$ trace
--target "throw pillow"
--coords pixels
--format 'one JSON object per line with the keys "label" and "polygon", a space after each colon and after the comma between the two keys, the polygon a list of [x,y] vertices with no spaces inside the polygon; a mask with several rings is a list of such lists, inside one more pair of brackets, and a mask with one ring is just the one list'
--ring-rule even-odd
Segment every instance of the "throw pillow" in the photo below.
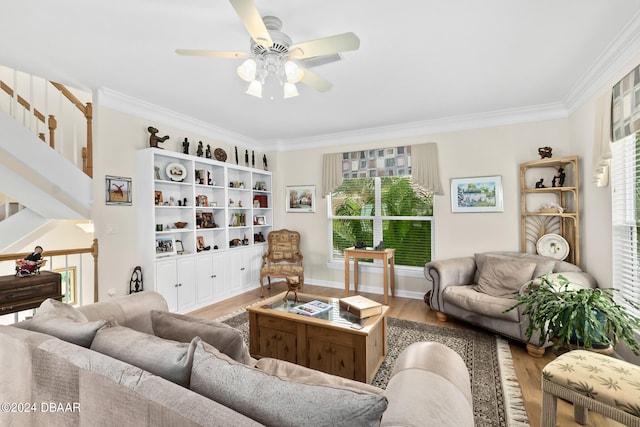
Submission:
{"label": "throw pillow", "polygon": [[479,276],[478,283],[472,287],[476,291],[497,297],[510,297],[517,293],[526,281],[530,280],[536,267],[535,263],[526,260],[503,258],[487,256]]}
{"label": "throw pillow", "polygon": [[[597,287],[595,278],[588,273],[584,272],[561,272],[557,273],[554,273],[547,276],[550,281],[555,284],[559,284],[555,287],[560,288],[558,276],[562,275],[569,281],[568,288],[570,290],[578,290],[584,288],[593,288]],[[541,282],[541,277],[536,277],[533,281],[533,286],[539,286]]]}
{"label": "throw pillow", "polygon": [[221,352],[227,355],[236,361],[246,364],[253,364],[255,361],[250,355],[247,347],[240,332],[230,326],[220,322],[196,318],[168,312],[164,311],[151,310],[151,318],[153,331],[156,336],[163,338],[181,342],[190,342],[194,337],[199,337],[205,342],[215,347]]}
{"label": "throw pillow", "polygon": [[122,326],[115,326],[102,328],[96,335],[90,349],[130,364],[180,385],[188,388],[191,371],[195,346],[197,339],[188,344],[164,339]]}
{"label": "throw pillow", "polygon": [[72,306],[50,298],[42,302],[31,320],[23,324],[26,329],[47,334],[68,342],[84,347],[89,348],[98,330],[106,324],[106,320],[101,320],[93,322],[88,322],[86,317]]}
{"label": "throw pillow", "polygon": [[382,395],[332,386],[301,383],[265,373],[255,368],[238,363],[221,353],[213,347],[200,342],[196,347],[190,385],[192,390],[266,425],[283,426],[319,425],[326,426],[379,426],[381,417],[387,406],[387,398]]}

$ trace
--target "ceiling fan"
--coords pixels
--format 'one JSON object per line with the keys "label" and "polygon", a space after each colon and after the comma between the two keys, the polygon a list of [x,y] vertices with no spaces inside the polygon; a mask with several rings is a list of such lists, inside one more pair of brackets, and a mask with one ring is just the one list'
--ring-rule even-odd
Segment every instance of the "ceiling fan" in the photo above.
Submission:
{"label": "ceiling fan", "polygon": [[294,44],[289,36],[281,32],[282,23],[279,18],[272,16],[261,17],[253,0],[229,0],[251,36],[250,52],[241,52],[183,49],[175,49],[177,54],[189,56],[209,56],[213,57],[246,59],[237,69],[239,76],[249,83],[247,94],[262,97],[262,88],[269,77],[274,77],[284,86],[284,97],[287,98],[299,95],[295,83],[301,82],[321,92],[327,91],[332,87],[332,83],[307,68],[342,59],[338,52],[357,50],[361,42],[354,33],[350,32]]}

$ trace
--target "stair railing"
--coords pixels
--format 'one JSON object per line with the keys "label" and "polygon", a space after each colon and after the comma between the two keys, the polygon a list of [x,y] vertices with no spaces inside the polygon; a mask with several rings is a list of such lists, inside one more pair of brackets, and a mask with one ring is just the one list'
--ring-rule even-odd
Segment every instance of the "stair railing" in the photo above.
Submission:
{"label": "stair railing", "polygon": [[[73,104],[82,114],[86,121],[86,146],[82,148],[81,154],[82,158],[82,170],[91,178],[93,173],[92,126],[92,104],[88,102],[84,104],[66,87],[60,83],[52,82],[48,82],[61,93],[63,97]],[[36,122],[40,122],[48,127],[48,134],[49,144],[52,149],[55,149],[55,132],[58,127],[58,123],[55,115],[50,115],[46,119],[44,113],[35,108],[32,104],[9,85],[0,79],[0,90],[4,91],[11,99],[13,103],[13,116],[17,119],[17,105],[21,106],[27,112],[35,118]],[[38,126],[36,126],[36,132],[41,140],[46,141],[46,136],[44,132],[39,132]]]}

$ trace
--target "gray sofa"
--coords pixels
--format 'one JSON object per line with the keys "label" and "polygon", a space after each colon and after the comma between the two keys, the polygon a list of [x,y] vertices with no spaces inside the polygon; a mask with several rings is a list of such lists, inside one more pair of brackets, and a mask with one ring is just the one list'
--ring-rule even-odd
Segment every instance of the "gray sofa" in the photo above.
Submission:
{"label": "gray sofa", "polygon": [[525,332],[529,324],[528,316],[524,316],[522,307],[504,313],[516,303],[515,296],[518,292],[523,292],[532,279],[549,273],[552,280],[561,273],[573,283],[586,287],[596,287],[595,279],[573,264],[537,255],[517,252],[500,251],[481,253],[470,256],[431,261],[424,266],[425,277],[432,282],[432,291],[425,296],[425,300],[436,313],[439,320],[444,321],[450,316],[490,330],[510,338],[526,343],[529,354],[536,357],[541,357],[549,343],[542,346],[537,346],[539,336],[533,335],[529,343],[526,339]]}
{"label": "gray sofa", "polygon": [[348,426],[473,426],[473,408],[467,367],[454,351],[438,343],[414,343],[400,354],[386,390],[266,357],[258,361],[250,357],[238,331],[216,322],[168,313],[166,301],[156,292],[143,292],[82,307],[77,309],[53,300],[46,300],[31,320],[8,326],[0,326],[0,400],[3,404],[0,424],[14,426],[94,426],[98,425],[163,426],[343,425]]}

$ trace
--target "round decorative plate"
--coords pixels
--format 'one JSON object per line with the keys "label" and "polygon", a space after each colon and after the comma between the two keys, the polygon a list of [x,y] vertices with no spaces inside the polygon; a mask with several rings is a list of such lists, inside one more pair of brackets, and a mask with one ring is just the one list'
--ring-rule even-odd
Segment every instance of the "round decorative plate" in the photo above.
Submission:
{"label": "round decorative plate", "polygon": [[544,235],[537,240],[536,247],[537,251],[540,255],[560,260],[564,260],[568,256],[570,248],[568,242],[560,235],[552,233]]}
{"label": "round decorative plate", "polygon": [[214,151],[214,156],[216,160],[223,162],[225,162],[227,158],[227,155],[225,151],[221,148],[216,148]]}
{"label": "round decorative plate", "polygon": [[172,163],[167,166],[166,171],[167,177],[172,181],[177,181],[181,182],[185,179],[187,172],[186,168],[182,164],[176,163]]}

